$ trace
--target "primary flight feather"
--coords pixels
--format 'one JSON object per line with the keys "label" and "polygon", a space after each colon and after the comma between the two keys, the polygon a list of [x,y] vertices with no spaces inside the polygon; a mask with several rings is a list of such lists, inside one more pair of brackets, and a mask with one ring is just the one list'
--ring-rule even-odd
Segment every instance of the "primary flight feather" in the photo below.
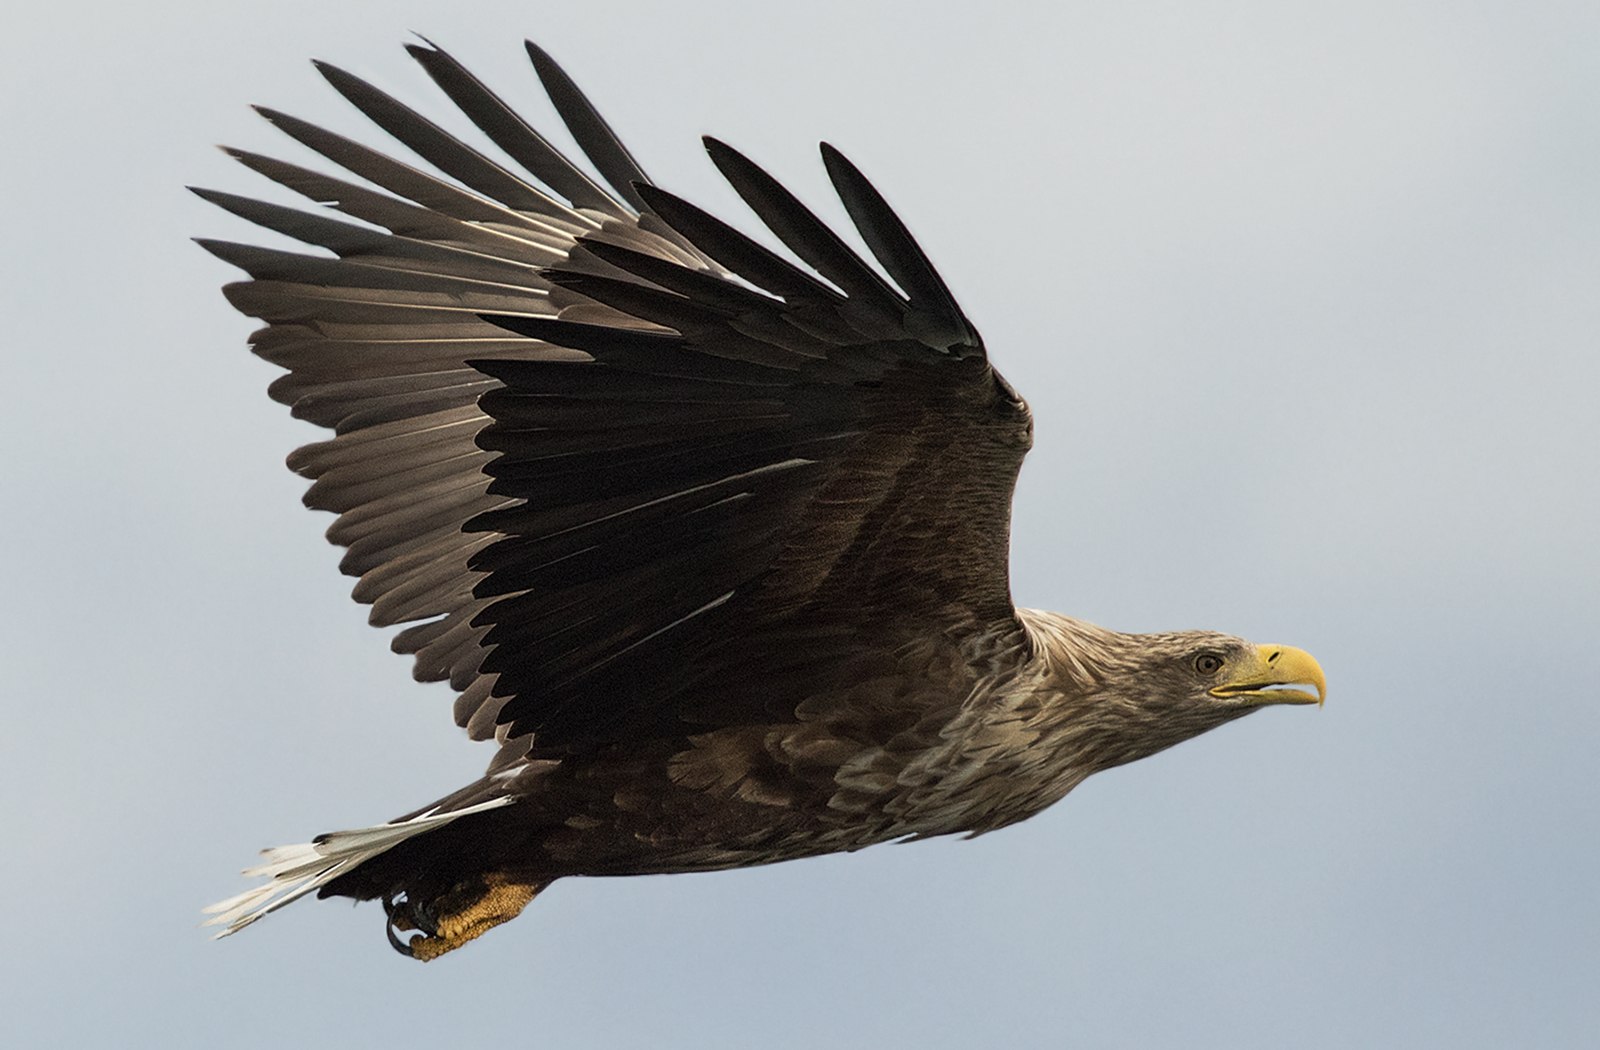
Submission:
{"label": "primary flight feather", "polygon": [[800,266],[652,182],[573,82],[539,47],[527,45],[537,75],[599,180],[572,162],[448,54],[426,42],[407,50],[511,164],[472,147],[361,79],[319,62],[325,78],[373,121],[437,169],[436,175],[272,109],[261,115],[362,183],[235,149],[241,163],[355,222],[215,191],[195,192],[243,218],[323,250],[310,255],[209,240],[200,243],[249,276],[224,290],[236,308],[267,323],[250,338],[255,353],[287,370],[269,393],[335,436],[294,452],[289,466],[312,481],[305,503],[339,515],[328,532],[376,626],[408,625],[393,640],[422,680],[451,682],[458,725],[499,745],[483,779],[399,820],[266,851],[259,886],[209,909],[225,935],[308,893],[382,900],[390,943],[411,957],[431,960],[511,918],[557,877],[719,870],[850,849],[894,839],[993,830],[1040,812],[1093,772],[1144,757],[1265,705],[1321,702],[1324,674],[1306,652],[1205,631],[1132,635],[1012,605],[1007,568],[1011,492],[1033,431],[1027,405],[992,366],[980,336],[904,225],[851,161],[824,144],[825,169],[880,273],[769,175],[731,147],[707,138],[711,161]]}

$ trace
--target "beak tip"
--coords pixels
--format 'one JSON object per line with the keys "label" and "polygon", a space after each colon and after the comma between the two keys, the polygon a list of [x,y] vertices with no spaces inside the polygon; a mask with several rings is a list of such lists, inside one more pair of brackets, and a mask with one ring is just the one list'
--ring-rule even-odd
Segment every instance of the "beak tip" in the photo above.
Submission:
{"label": "beak tip", "polygon": [[1305,650],[1290,646],[1271,645],[1258,647],[1259,658],[1268,670],[1265,676],[1280,684],[1310,686],[1316,689],[1316,704],[1320,710],[1326,703],[1326,680],[1320,664]]}

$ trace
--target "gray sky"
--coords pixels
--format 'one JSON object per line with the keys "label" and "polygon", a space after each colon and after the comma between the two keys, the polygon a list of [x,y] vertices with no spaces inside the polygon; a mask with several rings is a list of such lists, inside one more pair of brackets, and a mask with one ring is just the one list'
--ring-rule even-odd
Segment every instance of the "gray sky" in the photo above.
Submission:
{"label": "gray sky", "polygon": [[[358,3],[35,5],[0,38],[6,204],[0,404],[5,702],[0,1013],[13,1045],[383,1045],[966,1047],[992,1036],[1017,1046],[1579,1046],[1600,1030],[1600,793],[1593,651],[1600,628],[1600,354],[1600,7],[1578,2],[934,5],[544,4]],[[855,158],[913,227],[1039,421],[1017,502],[1013,578],[1017,600],[1134,630],[1208,626],[1312,650],[1331,679],[1325,710],[1275,709],[1089,783],[1042,817],[976,842],[942,841],[719,875],[560,883],[514,924],[427,968],[390,953],[377,907],[305,902],[222,944],[194,928],[200,906],[246,886],[235,874],[258,847],[398,815],[471,779],[490,756],[451,726],[446,691],[415,684],[358,607],[281,457],[313,435],[263,394],[274,371],[243,349],[250,327],[215,290],[233,274],[185,238],[259,236],[181,190],[187,182],[282,199],[210,147],[216,141],[302,157],[245,107],[259,101],[388,146],[304,61],[326,57],[441,115],[449,108],[398,45],[423,31],[551,127],[519,42],[536,37],[579,79],[657,181],[750,227],[696,142],[715,131],[837,219],[814,144],[825,137]]]}

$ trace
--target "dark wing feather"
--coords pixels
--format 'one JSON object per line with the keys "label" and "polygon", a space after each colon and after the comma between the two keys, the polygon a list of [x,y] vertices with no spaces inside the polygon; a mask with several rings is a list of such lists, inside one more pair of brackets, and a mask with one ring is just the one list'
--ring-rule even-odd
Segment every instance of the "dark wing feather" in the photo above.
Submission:
{"label": "dark wing feather", "polygon": [[569,131],[580,147],[615,191],[637,209],[644,210],[645,205],[635,189],[635,184],[651,182],[623,144],[597,110],[561,67],[542,49],[530,41],[525,41],[525,48],[546,91]]}
{"label": "dark wing feather", "polygon": [[978,344],[977,334],[960,310],[948,288],[916,241],[884,199],[853,163],[831,145],[823,143],[820,148],[830,178],[855,226],[874,255],[909,296],[912,310],[930,314],[949,327],[949,343]]}
{"label": "dark wing feather", "polygon": [[407,45],[407,51],[422,65],[429,75],[488,137],[538,179],[579,208],[590,208],[621,215],[625,213],[616,201],[449,54],[428,41],[429,46]]}
{"label": "dark wing feather", "polygon": [[748,205],[791,251],[856,301],[891,312],[897,312],[902,305],[901,297],[893,290],[830,229],[776,180],[737,151],[708,135],[703,141],[713,162]]}
{"label": "dark wing feather", "polygon": [[658,187],[641,185],[639,191],[654,213],[672,228],[681,232],[721,265],[748,281],[776,295],[796,298],[803,301],[826,297],[829,291],[814,278],[705,211]]}
{"label": "dark wing feather", "polygon": [[332,86],[371,119],[440,170],[480,194],[498,201],[513,209],[536,214],[550,214],[562,209],[549,195],[463,143],[427,119],[365,81],[331,64],[316,61],[315,66]]}
{"label": "dark wing feather", "polygon": [[337,435],[292,454],[289,465],[312,480],[306,503],[339,515],[329,533],[376,625],[406,624],[393,647],[414,655],[417,678],[448,681],[459,693],[455,717],[473,736],[509,739],[491,771],[529,754],[559,754],[697,726],[788,718],[858,650],[909,635],[1016,626],[1005,572],[1009,499],[1030,430],[1026,411],[988,366],[977,338],[916,243],[854,166],[825,149],[830,174],[866,242],[902,295],[768,175],[730,148],[708,141],[714,161],[777,236],[817,273],[808,273],[686,201],[653,187],[585,97],[541,50],[528,51],[563,120],[621,202],[594,183],[449,56],[431,46],[408,49],[471,121],[527,171],[511,171],[359,78],[319,64],[339,92],[448,177],[441,178],[283,113],[261,110],[276,126],[377,189],[238,150],[232,154],[259,173],[370,227],[203,189],[197,193],[239,216],[331,253],[325,256],[206,240],[204,246],[251,277],[226,289],[233,303],[268,323],[251,338],[257,354],[288,369],[271,394]]}

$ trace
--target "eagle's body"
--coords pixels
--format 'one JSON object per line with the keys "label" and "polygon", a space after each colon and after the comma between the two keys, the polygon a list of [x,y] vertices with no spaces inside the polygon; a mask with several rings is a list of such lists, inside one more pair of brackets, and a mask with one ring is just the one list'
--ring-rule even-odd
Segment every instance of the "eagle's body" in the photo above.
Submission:
{"label": "eagle's body", "polygon": [[[545,87],[610,191],[572,165],[442,51],[410,48],[434,79],[523,172],[471,149],[359,79],[322,67],[339,91],[449,177],[442,180],[283,114],[262,112],[288,133],[379,188],[369,189],[253,154],[234,154],[265,176],[370,224],[362,226],[211,191],[202,194],[239,215],[334,253],[314,256],[206,241],[254,279],[227,288],[234,304],[269,323],[252,338],[256,353],[289,369],[271,393],[337,435],[291,456],[291,467],[314,479],[307,504],[340,514],[330,531],[377,625],[413,623],[395,639],[422,679],[452,682],[458,723],[501,746],[484,779],[407,818],[268,852],[266,884],[215,908],[228,933],[309,891],[384,900],[395,945],[429,959],[508,919],[555,877],[715,870],[858,848],[887,840],[996,829],[1041,811],[1093,772],[1148,755],[1266,704],[1318,700],[1322,673],[1305,653],[1207,632],[1135,636],[1012,606],[1006,569],[1011,493],[1033,430],[1026,405],[990,365],[980,338],[898,219],[848,160],[824,146],[829,175],[891,285],[748,159],[708,139],[713,161],[809,273],[650,182],[569,80],[529,45]],[[1314,684],[1318,696],[1269,687]]]}

